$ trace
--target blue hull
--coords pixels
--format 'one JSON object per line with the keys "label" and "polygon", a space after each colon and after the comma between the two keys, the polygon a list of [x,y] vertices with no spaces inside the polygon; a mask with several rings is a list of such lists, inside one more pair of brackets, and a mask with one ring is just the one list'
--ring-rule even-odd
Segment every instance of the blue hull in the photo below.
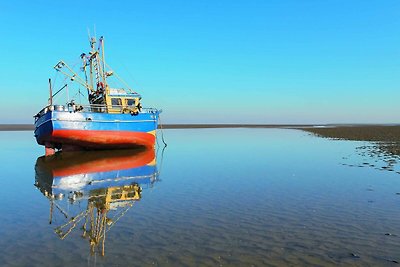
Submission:
{"label": "blue hull", "polygon": [[140,145],[149,146],[154,145],[155,137],[155,131],[158,126],[159,111],[144,112],[137,115],[125,114],[117,114],[90,112],[79,112],[59,111],[53,110],[45,113],[38,117],[35,123],[35,129],[34,133],[38,144],[59,149],[66,145],[80,147],[90,149],[115,148],[124,148],[136,145]]}

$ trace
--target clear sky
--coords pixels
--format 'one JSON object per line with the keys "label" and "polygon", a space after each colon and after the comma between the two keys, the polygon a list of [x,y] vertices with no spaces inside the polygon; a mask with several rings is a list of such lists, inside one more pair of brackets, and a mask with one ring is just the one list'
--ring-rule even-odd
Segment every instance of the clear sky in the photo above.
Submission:
{"label": "clear sky", "polygon": [[216,0],[190,1],[185,0],[123,1],[39,1],[1,0],[0,5],[0,73],[1,87],[0,123],[33,123],[32,116],[46,104],[48,93],[48,77],[54,78],[55,72],[52,68],[60,58],[72,64],[79,62],[79,55],[88,50],[87,28],[96,27],[97,36],[104,35],[107,62],[137,91],[142,94],[144,106],[163,108],[162,123],[400,123],[400,1],[338,0]]}

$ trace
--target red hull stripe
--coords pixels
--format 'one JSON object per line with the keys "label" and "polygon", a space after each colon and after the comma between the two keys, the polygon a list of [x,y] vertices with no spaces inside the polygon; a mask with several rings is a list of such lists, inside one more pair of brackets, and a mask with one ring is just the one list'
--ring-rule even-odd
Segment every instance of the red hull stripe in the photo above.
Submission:
{"label": "red hull stripe", "polygon": [[155,137],[152,133],[142,132],[116,131],[85,130],[53,130],[53,131],[48,141],[58,143],[78,146],[96,148],[122,148],[135,146],[140,145],[149,147],[154,145],[155,141]]}
{"label": "red hull stripe", "polygon": [[92,173],[105,172],[117,170],[122,170],[140,167],[150,163],[155,159],[155,153],[154,149],[146,149],[146,150],[136,153],[129,155],[122,155],[115,157],[105,157],[84,162],[79,162],[70,166],[61,166],[53,168],[53,176],[67,176],[80,174],[87,173]]}

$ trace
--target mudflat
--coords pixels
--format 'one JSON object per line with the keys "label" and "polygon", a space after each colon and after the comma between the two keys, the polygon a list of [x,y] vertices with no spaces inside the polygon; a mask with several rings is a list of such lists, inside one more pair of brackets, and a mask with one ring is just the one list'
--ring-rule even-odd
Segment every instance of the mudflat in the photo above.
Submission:
{"label": "mudflat", "polygon": [[324,127],[305,128],[301,128],[302,130],[310,132],[318,136],[323,137],[337,139],[342,139],[356,141],[367,141],[376,143],[376,144],[379,149],[378,151],[394,155],[400,155],[400,125],[388,126],[379,126],[375,125],[373,126],[346,126]]}
{"label": "mudflat", "polygon": [[311,132],[320,136],[333,138],[350,140],[357,141],[371,141],[394,142],[400,142],[400,125],[394,126],[345,126],[325,127],[301,128],[306,131]]}

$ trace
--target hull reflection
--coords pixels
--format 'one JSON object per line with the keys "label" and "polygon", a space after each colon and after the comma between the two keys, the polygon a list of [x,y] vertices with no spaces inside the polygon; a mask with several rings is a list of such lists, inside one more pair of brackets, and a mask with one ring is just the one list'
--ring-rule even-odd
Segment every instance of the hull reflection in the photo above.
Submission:
{"label": "hull reflection", "polygon": [[155,153],[154,149],[141,149],[137,150],[105,151],[93,151],[62,153],[51,156],[42,156],[37,159],[35,167],[35,185],[50,202],[50,211],[49,224],[58,221],[54,231],[62,239],[66,238],[74,229],[82,229],[82,234],[89,242],[92,254],[99,250],[103,256],[105,252],[105,233],[142,197],[142,189],[152,187],[157,180],[159,174],[157,170]]}

